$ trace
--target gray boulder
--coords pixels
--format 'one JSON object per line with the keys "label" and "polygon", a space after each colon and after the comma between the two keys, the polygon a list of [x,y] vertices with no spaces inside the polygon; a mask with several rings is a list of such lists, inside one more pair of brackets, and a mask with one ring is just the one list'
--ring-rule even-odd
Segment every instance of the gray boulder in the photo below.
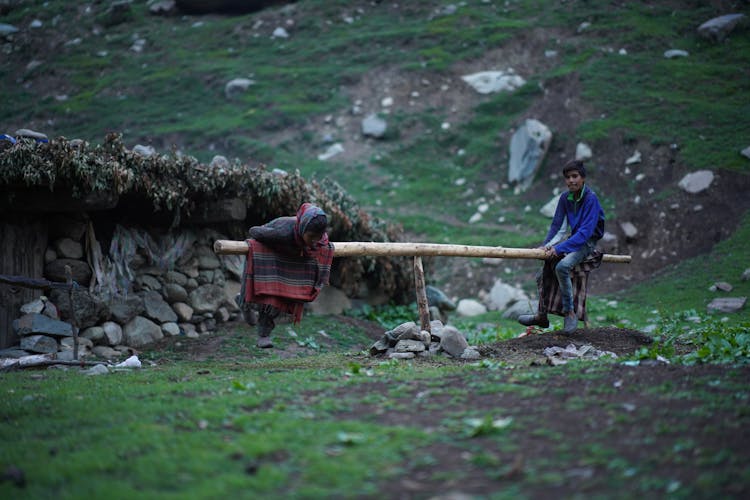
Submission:
{"label": "gray boulder", "polygon": [[362,135],[378,138],[382,138],[384,136],[387,129],[387,122],[375,114],[370,114],[361,121]]}
{"label": "gray boulder", "polygon": [[123,340],[128,346],[135,347],[140,347],[146,345],[163,338],[163,333],[161,327],[145,317],[137,316],[125,325],[123,329]]}
{"label": "gray boulder", "polygon": [[[93,326],[109,319],[110,311],[108,305],[103,299],[96,295],[90,294],[84,289],[79,289],[74,291],[73,298],[75,313],[76,326],[82,330],[88,327]],[[69,297],[69,292],[61,290],[53,290],[50,294],[50,298],[58,307],[61,317],[72,321]]]}
{"label": "gray boulder", "polygon": [[145,310],[144,315],[148,318],[160,323],[173,322],[177,321],[177,315],[163,298],[159,292],[153,291],[148,291],[143,294],[143,299]]}
{"label": "gray boulder", "polygon": [[325,315],[334,314],[341,314],[345,311],[351,308],[351,301],[347,295],[341,290],[332,286],[326,286],[321,291],[317,298],[307,306],[313,314]]}
{"label": "gray boulder", "polygon": [[92,276],[92,272],[90,267],[87,262],[81,260],[64,258],[55,260],[45,265],[44,274],[47,279],[58,282],[66,282],[65,266],[68,265],[71,269],[72,279],[80,285],[87,286]]}
{"label": "gray boulder", "polygon": [[741,310],[745,305],[747,301],[747,297],[728,297],[724,298],[715,298],[708,304],[707,309],[709,313],[732,313]]}
{"label": "gray boulder", "polygon": [[80,332],[79,338],[85,338],[90,340],[94,343],[99,343],[103,340],[105,335],[103,327],[99,326],[92,326]]}
{"label": "gray boulder", "polygon": [[123,334],[122,328],[117,322],[108,321],[104,323],[103,322],[102,327],[104,332],[104,336],[102,340],[108,346],[114,346],[118,345],[122,342]]}
{"label": "gray boulder", "polygon": [[456,309],[456,304],[439,289],[428,284],[425,288],[427,298],[429,306],[435,306],[442,311],[452,311]]}
{"label": "gray boulder", "polygon": [[184,287],[176,283],[167,283],[164,287],[164,292],[166,301],[171,304],[178,302],[186,302],[188,299],[188,294]]}
{"label": "gray boulder", "polygon": [[20,348],[26,351],[44,354],[54,353],[58,351],[58,343],[54,338],[43,335],[29,335],[31,336],[21,337]]}
{"label": "gray boulder", "polygon": [[552,139],[552,133],[546,125],[534,119],[527,119],[515,132],[511,138],[508,181],[517,184],[522,190],[529,187],[538,168],[545,156]]}
{"label": "gray boulder", "polygon": [[19,32],[18,28],[12,25],[4,23],[0,23],[0,37],[6,37],[13,34]]}
{"label": "gray boulder", "polygon": [[463,353],[468,346],[468,343],[462,333],[460,333],[454,326],[446,326],[442,329],[442,333],[439,347],[453,357],[460,358]]}
{"label": "gray boulder", "polygon": [[686,175],[679,181],[678,186],[685,191],[692,194],[695,194],[705,190],[710,186],[714,179],[714,175],[712,171],[708,170],[700,170],[693,172]]}
{"label": "gray boulder", "polygon": [[253,80],[246,78],[236,78],[231,80],[225,84],[224,92],[226,99],[233,99],[248,90],[248,88],[254,84]]}
{"label": "gray boulder", "polygon": [[222,287],[212,284],[207,284],[199,287],[192,291],[189,296],[191,304],[196,314],[202,314],[215,311],[222,305],[225,299],[224,291]]}
{"label": "gray boulder", "polygon": [[112,319],[121,324],[127,323],[132,319],[140,314],[145,310],[143,300],[140,296],[132,294],[124,297],[120,296],[115,298],[110,305],[110,310]]}
{"label": "gray boulder", "polygon": [[13,329],[17,335],[22,336],[37,334],[41,334],[62,337],[73,335],[72,325],[69,323],[53,319],[41,314],[35,313],[31,313],[23,316],[13,321]]}
{"label": "gray boulder", "polygon": [[44,309],[45,302],[40,298],[38,298],[21,306],[20,311],[24,314],[41,314]]}
{"label": "gray boulder", "polygon": [[705,38],[718,42],[723,41],[726,37],[737,25],[745,16],[744,14],[727,14],[709,20],[700,25],[697,30],[699,34]]}
{"label": "gray boulder", "polygon": [[149,4],[149,12],[153,15],[171,15],[176,13],[176,9],[175,0],[159,0],[155,2]]}
{"label": "gray boulder", "polygon": [[79,242],[67,237],[66,238],[62,238],[54,242],[54,249],[59,257],[71,259],[80,259],[84,256],[83,247]]}

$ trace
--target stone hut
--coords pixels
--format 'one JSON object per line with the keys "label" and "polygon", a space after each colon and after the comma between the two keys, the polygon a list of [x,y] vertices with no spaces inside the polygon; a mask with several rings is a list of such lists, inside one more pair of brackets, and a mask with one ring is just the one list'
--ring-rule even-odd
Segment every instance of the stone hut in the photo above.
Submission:
{"label": "stone hut", "polygon": [[[245,240],[247,228],[279,216],[293,214],[304,200],[319,204],[329,215],[331,241],[398,241],[399,230],[363,212],[335,181],[307,182],[300,175],[215,157],[209,165],[175,152],[163,156],[136,148],[127,150],[118,134],[109,134],[102,145],[92,146],[82,141],[60,138],[44,143],[24,138],[0,151],[0,275],[64,283],[68,267],[77,286],[73,289],[33,288],[0,282],[0,349],[13,346],[24,340],[26,347],[36,343],[36,353],[56,348],[35,337],[36,330],[52,329],[60,347],[69,341],[71,323],[76,323],[84,347],[137,347],[169,335],[196,335],[214,330],[217,326],[238,316],[234,297],[239,291],[244,256],[216,256],[212,243],[217,239]],[[352,299],[404,302],[413,288],[409,260],[364,257],[335,259],[330,283]]]}

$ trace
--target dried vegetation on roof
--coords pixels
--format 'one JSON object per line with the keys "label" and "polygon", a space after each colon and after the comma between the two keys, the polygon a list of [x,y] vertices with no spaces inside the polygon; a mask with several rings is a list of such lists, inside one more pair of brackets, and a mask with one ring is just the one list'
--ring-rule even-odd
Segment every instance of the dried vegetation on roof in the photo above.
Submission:
{"label": "dried vegetation on roof", "polygon": [[[65,190],[77,199],[96,192],[124,195],[137,195],[150,200],[155,211],[166,211],[181,215],[180,220],[188,220],[192,210],[201,202],[226,198],[237,198],[245,201],[248,220],[263,221],[282,215],[292,215],[303,201],[310,201],[320,206],[329,214],[331,240],[336,241],[397,241],[401,234],[401,228],[369,215],[333,180],[325,179],[320,182],[308,182],[297,172],[284,175],[261,166],[251,166],[234,161],[217,168],[201,163],[196,158],[173,151],[168,154],[144,156],[125,148],[120,134],[110,133],[101,145],[92,145],[83,141],[70,141],[62,137],[43,144],[24,138],[0,152],[0,188],[12,196],[26,188],[47,188],[51,191]],[[335,284],[354,296],[363,282],[397,300],[411,287],[410,268],[404,258],[395,259],[362,257],[357,259],[342,259],[334,276]]]}

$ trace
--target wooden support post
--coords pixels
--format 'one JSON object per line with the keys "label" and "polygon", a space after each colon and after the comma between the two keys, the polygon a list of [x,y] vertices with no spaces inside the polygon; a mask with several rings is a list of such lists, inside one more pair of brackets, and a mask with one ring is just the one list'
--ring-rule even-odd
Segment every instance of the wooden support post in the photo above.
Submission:
{"label": "wooden support post", "polygon": [[74,290],[75,286],[72,279],[72,271],[70,265],[65,265],[66,282],[69,287],[69,302],[71,313],[71,322],[73,334],[73,360],[78,362],[78,332],[75,309],[74,298]]}
{"label": "wooden support post", "polygon": [[430,316],[429,307],[426,294],[424,274],[422,260],[420,256],[414,256],[414,263],[415,284],[416,292],[416,298],[418,307],[421,330],[431,333],[430,324]]}

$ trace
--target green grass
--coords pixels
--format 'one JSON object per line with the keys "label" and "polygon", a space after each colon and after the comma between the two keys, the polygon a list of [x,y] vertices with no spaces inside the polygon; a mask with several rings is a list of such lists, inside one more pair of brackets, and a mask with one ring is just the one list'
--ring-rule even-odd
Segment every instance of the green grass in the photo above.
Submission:
{"label": "green grass", "polygon": [[[714,248],[710,258],[700,257],[686,260],[669,267],[648,282],[639,285],[616,297],[624,308],[624,315],[632,318],[643,326],[643,309],[657,311],[661,316],[669,317],[685,310],[695,310],[701,315],[706,315],[706,307],[714,297],[730,296],[735,297],[750,297],[750,281],[740,281],[741,275],[748,266],[746,246],[750,238],[750,217],[746,216],[736,232],[729,239],[719,242]],[[750,321],[750,310],[746,307],[737,313],[726,315],[727,321],[732,324]],[[734,285],[732,292],[708,292],[709,287],[720,280]]]}
{"label": "green grass", "polygon": [[[361,16],[345,1],[297,1],[290,39],[271,39],[274,26],[265,14],[164,18],[146,15],[146,2],[134,2],[134,23],[109,27],[104,35],[92,35],[92,24],[107,4],[92,4],[93,15],[79,18],[76,2],[22,3],[1,20],[24,28],[36,16],[81,44],[56,47],[52,58],[35,46],[20,44],[0,70],[4,95],[0,121],[22,127],[25,121],[55,119],[54,134],[101,142],[107,130],[123,131],[128,145],[176,135],[180,149],[205,161],[218,152],[340,183],[372,213],[387,217],[425,241],[520,247],[535,245],[549,222],[502,186],[481,222],[469,224],[487,182],[503,183],[508,146],[497,135],[512,128],[543,95],[540,85],[558,78],[577,77],[585,103],[605,116],[580,125],[575,140],[595,141],[619,134],[627,140],[679,145],[679,160],[693,168],[723,168],[747,174],[750,164],[738,154],[750,135],[750,35],[740,28],[724,44],[700,40],[694,28],[716,13],[701,1],[675,8],[632,1],[622,6],[588,0],[554,3],[535,0],[461,3],[453,15],[439,15],[436,3],[365,4]],[[219,350],[200,363],[190,359],[190,341],[141,355],[147,369],[86,378],[74,370],[6,373],[0,376],[0,467],[19,466],[27,476],[23,491],[8,480],[0,482],[3,498],[247,497],[334,498],[377,496],[384,483],[425,467],[431,480],[470,484],[464,470],[440,468],[435,449],[451,446],[453,464],[476,464],[480,473],[503,482],[495,498],[539,497],[575,481],[613,494],[709,498],[750,482],[738,450],[705,445],[688,454],[690,432],[716,411],[727,415],[727,425],[747,425],[747,389],[737,372],[722,373],[689,390],[660,385],[648,393],[655,404],[627,413],[607,400],[617,391],[596,385],[615,364],[574,365],[545,370],[505,366],[491,358],[475,364],[378,362],[358,353],[372,341],[345,324],[310,316],[300,327],[278,326],[275,342],[301,349],[300,356],[282,360],[275,352],[257,351],[247,331],[230,332]],[[321,146],[312,132],[270,145],[263,137],[312,123],[352,106],[342,89],[387,68],[434,79],[526,35],[530,29],[550,30],[546,47],[560,50],[560,61],[514,93],[485,97],[462,124],[451,121],[449,110],[397,111],[388,116],[387,151],[355,165],[331,165],[314,159]],[[614,296],[590,297],[588,308],[594,325],[639,329],[653,327],[660,343],[635,357],[666,355],[679,362],[670,340],[701,343],[710,351],[697,361],[746,362],[732,358],[745,344],[750,307],[731,315],[707,316],[708,286],[719,280],[734,284],[733,296],[750,296],[750,282],[738,281],[747,263],[750,218],[746,216],[737,232],[709,255],[671,266],[649,282]],[[608,418],[587,424],[609,426],[573,444],[556,421],[566,413],[542,414],[551,394],[567,397],[563,410],[607,409]],[[474,345],[516,337],[518,324],[493,313],[454,321]],[[546,446],[544,455],[529,456],[522,477],[514,476],[513,460],[526,449],[521,439],[527,431]],[[490,411],[472,407],[473,397],[518,397],[538,403],[524,411],[499,404]],[[412,411],[420,398],[428,399],[421,409],[440,412],[436,422],[413,417],[398,425],[384,422],[386,417]],[[387,328],[416,317],[413,309],[390,308],[371,315]],[[645,431],[622,439],[640,449],[616,452],[602,437],[625,428]],[[223,94],[226,81],[245,76],[256,81],[246,93],[229,102]],[[676,398],[692,406],[677,423],[659,409]],[[672,463],[691,468],[691,479],[680,481],[654,470]],[[687,59],[664,60],[662,53],[672,47],[690,51]],[[491,427],[492,420],[517,412],[507,431]],[[142,54],[130,51],[134,33],[148,41]],[[596,386],[585,397],[569,392],[579,383]],[[60,86],[44,93],[34,85],[45,78]],[[570,472],[597,471],[591,479],[571,477]],[[605,209],[612,215],[619,208],[604,194]],[[44,63],[31,71],[22,68],[36,57]],[[670,446],[649,449],[663,435]],[[592,26],[576,35],[576,27],[586,20]],[[471,417],[486,423],[478,428],[466,424]],[[355,17],[351,25],[342,19],[342,12]],[[720,430],[700,428],[713,437]]]}
{"label": "green grass", "polygon": [[[70,75],[59,92],[69,96],[64,102],[11,83],[18,75],[9,67],[0,68],[0,81],[6,82],[6,105],[0,109],[0,120],[43,119],[55,114],[55,134],[100,142],[107,131],[122,131],[128,145],[161,137],[179,137],[178,148],[208,162],[213,155],[210,144],[237,158],[247,158],[318,179],[331,176],[374,214],[385,216],[426,240],[479,244],[501,240],[506,247],[533,244],[543,223],[535,214],[522,212],[523,202],[503,188],[482,223],[468,224],[488,180],[503,183],[508,144],[498,142],[498,132],[510,129],[543,94],[540,83],[575,74],[586,102],[605,116],[579,125],[578,139],[594,142],[615,134],[656,144],[677,144],[681,160],[695,169],[720,167],[747,172],[749,164],[738,153],[750,131],[746,117],[750,111],[750,38],[745,30],[736,30],[729,41],[719,45],[700,39],[694,28],[714,12],[699,2],[687,10],[635,1],[615,8],[594,2],[548,3],[533,0],[461,4],[451,15],[428,5],[369,5],[360,13],[347,2],[297,1],[288,39],[272,39],[268,14],[163,18],[147,15],[145,3],[135,2],[133,22],[108,27],[105,34],[93,36],[87,22],[63,24],[77,16],[76,5],[52,1],[37,9],[25,4],[10,11],[6,22],[23,24],[33,15],[46,21],[59,14],[66,40],[81,37],[79,45],[64,46],[31,73],[43,79],[51,75]],[[427,109],[414,116],[403,109],[389,116],[389,152],[364,164],[332,167],[314,159],[321,148],[312,133],[273,147],[263,141],[262,134],[277,134],[352,106],[342,89],[383,68],[394,68],[431,79],[524,36],[531,29],[550,29],[548,47],[561,51],[559,63],[540,74],[526,75],[528,84],[514,93],[485,97],[467,120],[443,131],[439,124],[450,119],[449,109]],[[223,85],[234,77],[251,77],[255,82],[247,92],[228,102]],[[524,229],[498,235],[497,220],[500,213]],[[668,60],[662,56],[667,47],[689,50],[689,58]],[[135,32],[147,42],[142,54],[131,51]],[[408,130],[421,131],[415,139],[396,144]],[[439,208],[426,215],[423,206],[439,199]],[[579,34],[572,34],[584,20],[591,26]],[[93,17],[101,15],[105,5],[93,7]],[[616,209],[604,192],[604,205]],[[629,51],[625,57],[616,52],[622,47]]]}
{"label": "green grass", "polygon": [[[0,482],[3,497],[47,498],[117,497],[214,498],[218,495],[306,498],[359,497],[378,495],[389,482],[411,476],[409,470],[431,469],[431,483],[467,480],[464,461],[496,482],[499,495],[532,495],[539,488],[562,488],[571,469],[607,469],[616,475],[581,477],[582,484],[599,492],[614,492],[623,487],[653,495],[667,488],[670,481],[659,471],[691,470],[693,459],[703,464],[700,479],[683,481],[680,487],[703,495],[735,482],[743,465],[737,448],[718,448],[699,441],[690,460],[684,460],[688,434],[677,425],[659,425],[649,405],[624,414],[618,405],[609,407],[610,421],[596,420],[588,424],[603,429],[572,446],[566,428],[538,415],[557,386],[567,411],[588,412],[592,406],[605,406],[615,389],[574,394],[577,384],[594,383],[612,369],[612,363],[591,363],[546,369],[532,368],[496,369],[486,364],[380,362],[346,351],[346,339],[362,341],[361,333],[338,325],[329,329],[331,352],[286,359],[251,348],[253,337],[245,330],[230,331],[214,356],[201,362],[189,361],[190,338],[170,348],[142,353],[145,369],[88,377],[73,369],[5,373],[0,379],[1,464],[4,469],[12,466],[25,471],[26,484],[22,491],[9,480]],[[748,397],[739,372],[696,379],[689,392],[667,383],[643,393],[654,402],[685,401],[694,411],[680,418],[685,423],[717,413],[732,414],[738,407],[728,396]],[[607,439],[613,433],[621,433],[625,422],[630,426],[629,440],[643,438],[637,463],[622,454],[625,450]],[[281,327],[277,336],[282,346],[316,334],[315,328],[330,324],[312,316],[291,338]],[[397,414],[414,414],[415,407],[440,419],[416,418],[398,425],[387,419]],[[506,485],[503,478],[514,473],[514,457],[524,454],[523,474]],[[445,445],[453,450],[450,468],[432,454]],[[507,398],[537,402],[525,410],[502,405]],[[472,402],[490,398],[499,401],[494,407],[474,407]],[[655,450],[646,435],[673,443]],[[525,448],[523,442],[543,444],[544,454]],[[642,388],[626,384],[622,390],[642,392]],[[750,415],[737,415],[737,426]]]}

